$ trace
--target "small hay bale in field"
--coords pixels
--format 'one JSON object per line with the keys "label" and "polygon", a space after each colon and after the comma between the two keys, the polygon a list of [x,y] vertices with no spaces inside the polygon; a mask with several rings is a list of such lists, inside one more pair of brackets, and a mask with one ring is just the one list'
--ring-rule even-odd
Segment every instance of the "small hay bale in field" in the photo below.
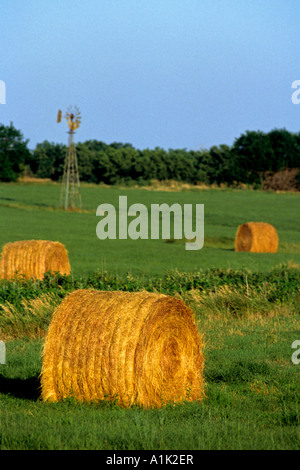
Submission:
{"label": "small hay bale in field", "polygon": [[165,295],[146,292],[131,293],[127,292],[106,292],[84,289],[69,294],[55,311],[48,332],[45,343],[41,376],[42,398],[46,401],[57,401],[71,396],[80,401],[118,400],[118,404],[125,407],[135,404],[145,407],[160,407],[167,402],[179,402],[185,400],[200,400],[203,396],[203,366],[202,343],[196,325],[193,313],[181,300]]}
{"label": "small hay bale in field", "polygon": [[248,222],[250,223],[245,223],[239,226],[237,232],[235,240],[235,251],[240,252],[269,253],[276,253],[278,248],[278,243],[279,239],[275,228],[271,225],[267,223],[257,222]]}
{"label": "small hay bale in field", "polygon": [[13,278],[16,274],[30,278],[43,279],[45,272],[49,271],[53,272],[59,272],[62,274],[70,274],[70,266],[67,252],[64,246],[60,242],[56,242],[44,240],[27,240],[8,243],[3,247],[0,265],[0,278],[7,279]]}

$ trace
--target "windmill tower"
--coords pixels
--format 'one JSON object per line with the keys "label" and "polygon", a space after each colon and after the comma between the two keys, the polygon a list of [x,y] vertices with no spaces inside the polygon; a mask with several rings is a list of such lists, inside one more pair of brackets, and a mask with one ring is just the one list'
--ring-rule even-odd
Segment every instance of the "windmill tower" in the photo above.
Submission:
{"label": "windmill tower", "polygon": [[[66,210],[71,210],[77,208],[81,208],[81,203],[80,184],[77,159],[76,148],[74,144],[74,139],[73,139],[75,131],[80,125],[81,121],[81,116],[79,110],[76,106],[73,108],[69,106],[65,115],[69,129],[68,134],[69,134],[67,151],[64,166],[60,202],[61,206]],[[57,117],[57,123],[61,122],[62,113],[59,109]]]}

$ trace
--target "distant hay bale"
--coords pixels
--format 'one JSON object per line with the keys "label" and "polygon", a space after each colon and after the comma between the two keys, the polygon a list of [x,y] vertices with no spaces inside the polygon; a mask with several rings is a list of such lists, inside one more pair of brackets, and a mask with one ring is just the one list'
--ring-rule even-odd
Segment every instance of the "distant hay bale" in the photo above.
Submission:
{"label": "distant hay bale", "polygon": [[235,251],[240,252],[267,253],[276,253],[278,248],[278,243],[279,239],[275,228],[271,225],[267,223],[255,222],[248,222],[250,223],[245,223],[239,226],[237,232],[235,240]]}
{"label": "distant hay bale", "polygon": [[60,242],[56,242],[44,240],[27,240],[8,243],[3,247],[0,265],[0,278],[7,279],[13,278],[16,274],[30,278],[43,279],[45,272],[50,271],[68,275],[70,272],[70,266],[67,252],[64,246]]}
{"label": "distant hay bale", "polygon": [[198,332],[193,313],[181,300],[166,295],[144,292],[133,293],[123,292],[105,292],[86,289],[75,291],[67,296],[56,310],[49,328],[45,343],[41,376],[42,397],[44,401],[57,401],[71,396],[80,401],[118,400],[118,404],[125,407],[135,404],[145,407],[161,407],[163,403],[198,400],[203,399],[203,359],[201,338]]}

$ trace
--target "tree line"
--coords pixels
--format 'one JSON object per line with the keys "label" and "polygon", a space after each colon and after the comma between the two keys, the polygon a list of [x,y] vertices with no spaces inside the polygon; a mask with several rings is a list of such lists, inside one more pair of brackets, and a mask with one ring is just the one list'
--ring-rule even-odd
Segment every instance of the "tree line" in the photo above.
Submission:
{"label": "tree line", "polygon": [[[76,144],[80,180],[84,182],[114,184],[136,182],[142,185],[153,180],[173,180],[191,183],[222,184],[233,185],[237,183],[249,184],[255,187],[261,187],[265,177],[288,168],[300,169],[300,133],[293,133],[283,129],[275,129],[267,133],[260,131],[247,131],[235,140],[232,146],[225,145],[213,146],[209,149],[194,150],[178,149],[172,149],[166,150],[159,147],[141,150],[135,148],[129,143],[113,143],[109,144],[96,140],[90,140]],[[34,150],[28,150],[28,140],[25,140],[21,132],[14,128],[13,124],[6,126],[0,124],[0,181],[16,181],[25,171],[39,178],[50,178],[54,181],[61,181],[67,148],[64,144],[51,143],[47,141],[37,144]],[[300,174],[296,172],[300,183]]]}

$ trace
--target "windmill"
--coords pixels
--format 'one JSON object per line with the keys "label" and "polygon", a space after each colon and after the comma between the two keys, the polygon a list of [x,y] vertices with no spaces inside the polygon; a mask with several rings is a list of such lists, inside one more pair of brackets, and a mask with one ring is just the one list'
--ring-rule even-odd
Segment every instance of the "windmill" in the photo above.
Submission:
{"label": "windmill", "polygon": [[[71,210],[77,208],[75,207],[81,208],[81,202],[80,185],[76,149],[73,138],[75,131],[79,128],[81,121],[81,115],[77,106],[73,107],[69,106],[64,117],[67,121],[69,129],[68,134],[69,134],[67,151],[64,166],[60,202],[61,206],[66,210]],[[57,123],[61,122],[62,113],[59,109],[57,117]]]}

